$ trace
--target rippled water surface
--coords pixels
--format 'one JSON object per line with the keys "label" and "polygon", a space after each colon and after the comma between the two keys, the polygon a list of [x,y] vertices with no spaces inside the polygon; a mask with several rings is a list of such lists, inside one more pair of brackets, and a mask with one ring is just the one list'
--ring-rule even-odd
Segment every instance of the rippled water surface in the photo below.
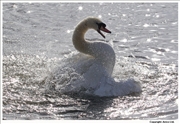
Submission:
{"label": "rippled water surface", "polygon": [[[133,119],[148,120],[152,119],[165,120],[178,120],[178,27],[178,3],[32,3],[34,2],[18,3],[13,3],[3,3],[3,77],[2,83],[3,89],[3,94],[2,98],[3,104],[3,120],[49,119],[47,120],[62,119],[105,119],[129,120]],[[106,40],[113,48],[116,54],[116,64],[112,76],[116,79],[122,79],[133,78],[140,81],[142,88],[142,92],[137,94],[132,94],[124,96],[114,97],[105,97],[89,96],[81,94],[61,94],[53,91],[48,93],[45,92],[45,80],[56,66],[60,63],[65,64],[60,60],[70,57],[70,54],[77,53],[72,43],[72,34],[76,24],[88,16],[93,16],[101,18],[106,24],[108,28],[113,34],[106,34]],[[96,32],[91,30],[86,34],[86,38],[90,40],[105,40]]]}

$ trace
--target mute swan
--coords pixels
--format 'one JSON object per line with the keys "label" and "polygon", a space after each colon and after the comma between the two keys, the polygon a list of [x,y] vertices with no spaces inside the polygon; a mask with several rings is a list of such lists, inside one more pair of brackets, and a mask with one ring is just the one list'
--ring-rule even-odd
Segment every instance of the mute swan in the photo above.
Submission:
{"label": "mute swan", "polygon": [[115,62],[115,53],[112,47],[106,43],[105,42],[95,41],[96,42],[90,41],[86,41],[84,38],[84,36],[88,29],[93,29],[95,30],[105,38],[105,37],[101,31],[103,31],[107,33],[111,33],[112,32],[107,29],[106,28],[106,24],[105,24],[100,20],[96,18],[90,17],[89,17],[85,19],[78,24],[74,31],[73,38],[73,43],[76,49],[81,52],[92,56],[97,60],[100,62],[110,76],[112,73]]}
{"label": "mute swan", "polygon": [[100,96],[119,96],[126,95],[133,92],[140,92],[141,88],[139,84],[133,79],[128,79],[124,81],[116,81],[111,77],[115,63],[115,53],[112,47],[105,42],[99,41],[86,41],[84,38],[85,34],[89,29],[93,29],[97,31],[103,38],[105,38],[104,34],[100,31],[103,31],[107,33],[112,33],[106,27],[106,26],[100,19],[92,17],[88,17],[79,23],[76,27],[73,34],[72,39],[74,47],[81,53],[75,54],[71,54],[66,58],[60,61],[60,67],[55,68],[54,72],[51,73],[50,77],[46,79],[46,84],[47,91],[57,91],[61,93],[71,93],[73,92],[80,93],[82,92],[86,94]]}

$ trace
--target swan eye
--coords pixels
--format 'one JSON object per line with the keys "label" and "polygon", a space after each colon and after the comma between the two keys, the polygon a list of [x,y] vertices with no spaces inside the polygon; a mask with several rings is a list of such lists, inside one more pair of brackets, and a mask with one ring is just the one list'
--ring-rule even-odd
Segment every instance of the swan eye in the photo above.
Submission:
{"label": "swan eye", "polygon": [[97,24],[99,29],[102,27],[105,28],[106,26],[106,24],[105,24],[101,22],[102,23],[95,23]]}

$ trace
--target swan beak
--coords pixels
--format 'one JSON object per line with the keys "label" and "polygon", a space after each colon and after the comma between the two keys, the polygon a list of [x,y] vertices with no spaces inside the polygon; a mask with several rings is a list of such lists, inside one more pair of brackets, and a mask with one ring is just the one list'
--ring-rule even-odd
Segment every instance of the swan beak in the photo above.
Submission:
{"label": "swan beak", "polygon": [[[100,30],[97,30],[99,34],[101,34],[102,37],[105,38],[105,37],[101,31],[107,32],[106,33],[111,33],[112,32],[105,28],[106,28],[101,26]],[[100,31],[100,30],[102,30]]]}

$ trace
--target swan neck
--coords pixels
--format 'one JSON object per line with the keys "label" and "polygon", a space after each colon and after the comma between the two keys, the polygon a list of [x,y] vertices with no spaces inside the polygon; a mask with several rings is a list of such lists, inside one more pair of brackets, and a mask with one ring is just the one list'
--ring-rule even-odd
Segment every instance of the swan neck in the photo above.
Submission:
{"label": "swan neck", "polygon": [[73,38],[73,43],[76,49],[81,52],[84,53],[88,54],[87,53],[88,42],[84,39],[85,33],[86,33],[88,29],[86,25],[85,26],[85,22],[80,22],[82,23],[78,24],[74,31]]}
{"label": "swan neck", "polygon": [[114,51],[111,46],[110,47],[107,43],[101,42],[86,41],[84,38],[85,34],[90,27],[87,26],[87,20],[84,20],[78,24],[74,31],[73,36],[72,38],[74,47],[80,52],[86,54],[93,56],[98,63],[103,66],[110,76],[112,73],[115,62],[115,55]]}

